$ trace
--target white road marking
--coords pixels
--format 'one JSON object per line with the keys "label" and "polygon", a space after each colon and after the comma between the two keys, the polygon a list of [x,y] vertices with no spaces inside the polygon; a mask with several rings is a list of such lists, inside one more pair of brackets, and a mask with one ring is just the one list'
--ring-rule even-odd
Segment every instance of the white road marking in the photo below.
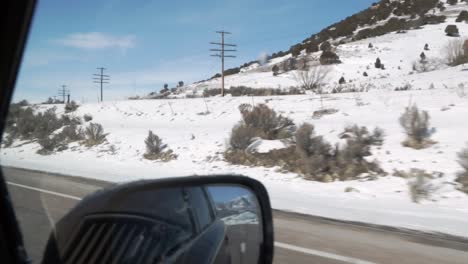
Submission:
{"label": "white road marking", "polygon": [[[376,264],[373,262],[365,261],[360,259],[348,257],[322,251],[306,248],[284,243],[279,242],[275,242],[275,246],[281,248],[289,250],[317,256],[335,260],[349,263],[360,264]],[[79,201],[83,199],[82,198],[57,192],[47,190],[20,184],[7,181],[7,184],[18,187],[36,191],[48,194],[70,199]]]}
{"label": "white road marking", "polygon": [[288,244],[279,242],[275,242],[275,246],[281,248],[294,251],[317,256],[325,258],[331,259],[348,263],[361,264],[376,264],[373,262],[371,262],[355,258],[343,256],[335,254],[317,250],[300,247],[293,245]]}
{"label": "white road marking", "polygon": [[11,182],[7,181],[7,184],[18,187],[36,191],[53,195],[61,197],[79,201],[83,199],[82,198],[75,196],[65,194],[51,191],[43,189],[33,187],[16,183]]}

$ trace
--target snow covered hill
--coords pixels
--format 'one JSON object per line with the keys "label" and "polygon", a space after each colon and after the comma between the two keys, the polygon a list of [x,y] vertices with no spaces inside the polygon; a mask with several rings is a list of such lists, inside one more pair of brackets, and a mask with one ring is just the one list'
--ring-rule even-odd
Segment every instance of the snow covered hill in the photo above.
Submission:
{"label": "snow covered hill", "polygon": [[[336,87],[340,78],[344,77],[347,82],[357,87],[365,87],[371,85],[373,89],[394,89],[398,87],[403,87],[409,84],[415,89],[428,89],[432,83],[434,87],[453,87],[468,80],[468,74],[461,74],[461,70],[468,69],[468,65],[449,68],[446,64],[447,47],[450,41],[468,39],[468,23],[463,22],[459,23],[454,21],[462,10],[468,10],[468,3],[461,2],[453,6],[446,4],[446,10],[442,11],[434,9],[435,15],[443,15],[447,17],[444,23],[432,25],[424,25],[419,29],[409,30],[404,33],[393,32],[385,35],[346,43],[338,45],[335,52],[343,63],[324,67],[329,68],[330,73],[324,82],[329,91]],[[288,88],[300,85],[295,77],[297,70],[290,71],[286,73],[273,76],[271,69],[274,65],[279,65],[293,55],[288,55],[270,60],[264,65],[256,63],[240,69],[240,73],[227,76],[225,80],[226,87],[237,86],[244,86],[256,88]],[[196,94],[201,95],[204,89],[220,88],[220,77],[210,80],[192,84],[186,87],[184,94]],[[435,70],[427,73],[419,73],[413,69],[413,64],[420,60],[421,52],[424,52],[428,60]],[[312,69],[317,66],[321,51],[309,54],[303,50],[297,58],[298,62],[306,57]],[[457,38],[446,36],[445,32],[446,26],[451,25],[457,25],[460,34]],[[376,69],[374,64],[378,57],[385,66],[385,70]],[[425,44],[428,44],[429,50],[424,50]],[[363,76],[365,71],[369,77]],[[369,49],[369,42],[373,47]]]}

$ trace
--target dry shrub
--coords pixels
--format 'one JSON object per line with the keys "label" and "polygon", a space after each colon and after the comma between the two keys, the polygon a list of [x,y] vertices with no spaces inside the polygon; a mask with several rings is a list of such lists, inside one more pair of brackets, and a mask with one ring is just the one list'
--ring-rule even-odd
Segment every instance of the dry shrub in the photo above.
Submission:
{"label": "dry shrub", "polygon": [[81,118],[76,116],[64,115],[63,114],[60,120],[61,124],[59,125],[66,126],[74,126],[81,125],[82,123]]}
{"label": "dry shrub", "polygon": [[[39,139],[44,138],[52,134],[56,130],[64,125],[63,121],[57,117],[56,113],[56,109],[55,107],[42,112],[37,113],[33,118],[32,125],[34,126],[34,130],[31,137]],[[22,119],[18,123],[28,122],[28,118]],[[27,126],[29,125],[23,124]]]}
{"label": "dry shrub", "polygon": [[364,158],[372,155],[371,150],[371,146],[382,146],[384,139],[384,132],[379,128],[375,128],[372,133],[365,127],[361,127],[354,125],[345,128],[343,132],[340,134],[340,138],[346,139],[346,144],[337,150],[336,157],[336,174],[339,176],[340,180],[349,180],[354,179],[362,173],[367,173],[382,174],[384,173],[377,163],[368,161]]}
{"label": "dry shrub", "polygon": [[[347,143],[340,148],[338,145],[333,146],[322,137],[315,134],[314,126],[310,124],[306,123],[300,126],[294,134],[293,144],[287,148],[271,150],[267,153],[249,153],[246,149],[250,144],[257,130],[249,130],[249,126],[241,123],[233,128],[231,135],[231,146],[224,154],[225,159],[231,163],[252,166],[261,166],[270,167],[279,166],[282,170],[303,174],[304,179],[326,182],[330,182],[336,180],[350,180],[355,179],[360,175],[364,173],[374,174],[384,174],[376,162],[370,162],[363,158],[371,155],[371,151],[370,147],[374,145],[382,145],[384,134],[382,130],[377,128],[371,133],[364,127],[352,126],[345,129],[341,136]],[[239,135],[234,144],[233,142],[234,135]]]}
{"label": "dry shrub", "polygon": [[98,145],[104,142],[106,139],[107,134],[104,133],[104,130],[101,124],[97,123],[90,123],[86,128],[84,133],[85,135],[86,140],[85,141],[85,145],[89,147],[92,146]]}
{"label": "dry shrub", "polygon": [[244,86],[238,86],[234,87],[230,87],[230,88],[226,90],[226,93],[230,94],[234,97],[245,96],[271,96],[286,95],[290,95],[305,94],[302,90],[292,87],[288,89],[272,88],[255,88]]}
{"label": "dry shrub", "polygon": [[[59,151],[66,148],[66,143],[83,139],[83,132],[78,127],[81,123],[81,119],[78,117],[67,115],[63,115],[59,118],[56,113],[56,107],[50,108],[42,112],[35,113],[32,108],[13,104],[10,109],[10,115],[7,121],[6,131],[8,134],[8,140],[6,146],[11,145],[15,139],[30,140],[37,140],[42,147],[42,149],[38,151],[41,154],[49,154],[55,150]],[[63,128],[61,132],[57,134],[53,133],[61,128]]]}
{"label": "dry shrub", "polygon": [[92,121],[93,118],[92,115],[88,114],[85,114],[83,117],[83,118],[85,121],[86,122]]}
{"label": "dry shrub", "polygon": [[[237,86],[235,87],[230,87],[229,89],[225,89],[225,94],[230,94],[234,97],[247,96],[272,96],[289,95],[293,95],[304,94],[304,90],[292,87],[287,89],[273,88],[255,88],[244,86]],[[212,89],[205,89],[203,92],[203,97],[208,97],[217,96],[221,94],[221,88],[214,88]]]}
{"label": "dry shrub", "polygon": [[173,151],[172,150],[168,148],[167,144],[164,144],[159,136],[155,134],[150,130],[147,137],[144,142],[145,142],[146,148],[146,153],[143,155],[145,159],[152,160],[160,160],[165,162],[176,159],[177,155],[173,153]]}
{"label": "dry shrub", "polygon": [[445,48],[445,50],[447,61],[450,66],[455,66],[463,64],[468,63],[468,39],[466,40],[459,39],[455,39],[450,41],[449,42]]}
{"label": "dry shrub", "polygon": [[404,129],[407,135],[407,139],[402,143],[403,146],[417,149],[421,149],[429,147],[435,143],[434,141],[430,140],[431,132],[429,128],[429,121],[430,117],[427,111],[420,111],[416,105],[406,108],[404,113],[401,115],[399,120],[401,125]]}
{"label": "dry shrub", "polygon": [[313,114],[312,118],[315,119],[319,119],[326,115],[331,115],[336,113],[340,111],[337,109],[332,108],[328,108],[326,109],[322,109],[314,111]]}
{"label": "dry shrub", "polygon": [[252,143],[252,139],[256,136],[256,132],[254,128],[250,126],[248,126],[243,123],[240,123],[233,127],[230,138],[229,142],[232,149],[240,150],[244,150]]}
{"label": "dry shrub", "polygon": [[246,126],[251,128],[255,130],[256,136],[265,139],[271,140],[278,139],[282,139],[291,137],[294,130],[294,124],[292,120],[277,114],[274,110],[270,109],[267,105],[263,104],[258,105],[253,107],[250,105],[244,104],[239,107],[243,121]]}
{"label": "dry shrub", "polygon": [[312,179],[326,182],[336,180],[352,180],[364,173],[373,173],[381,174],[383,172],[376,162],[369,162],[364,158],[371,155],[371,146],[376,145],[382,145],[384,135],[382,130],[377,128],[371,134],[366,127],[353,126],[347,127],[341,135],[341,139],[346,139],[346,143],[341,147],[337,146],[333,147],[320,136],[315,135],[313,126],[309,124],[305,124],[300,127],[296,133],[296,143],[297,151],[302,161],[303,169],[307,179]]}
{"label": "dry shrub", "polygon": [[59,133],[59,134],[38,139],[38,141],[37,141],[41,147],[42,148],[37,151],[38,154],[45,155],[50,155],[50,154],[68,149],[66,138],[63,133]]}
{"label": "dry shrub", "polygon": [[320,136],[316,136],[315,134],[313,125],[305,123],[297,130],[295,135],[296,143],[296,151],[301,160],[301,163],[306,179],[325,181],[330,178],[330,174],[333,174],[332,170],[334,159],[333,147]]}
{"label": "dry shrub", "polygon": [[423,200],[429,198],[434,189],[433,185],[430,183],[430,179],[432,179],[432,175],[423,170],[417,169],[412,169],[405,175],[408,180],[408,184],[409,192],[411,198],[413,202],[418,203]]}
{"label": "dry shrub", "polygon": [[41,147],[41,149],[36,152],[39,154],[44,155],[48,155],[52,153],[57,146],[58,142],[52,137],[53,138],[47,137],[45,137],[40,139],[39,138],[38,142]]}
{"label": "dry shrub", "polygon": [[3,146],[1,147],[7,148],[12,146],[14,142],[15,137],[13,136],[15,135],[8,134],[6,135],[2,138],[2,144]]}
{"label": "dry shrub", "polygon": [[464,149],[459,153],[458,154],[458,162],[463,169],[464,170],[459,173],[458,173],[456,181],[461,185],[460,190],[468,194],[468,147]]}
{"label": "dry shrub", "polygon": [[300,161],[296,154],[295,146],[291,146],[286,148],[280,149],[276,149],[272,150],[267,153],[249,153],[243,150],[233,149],[228,149],[224,154],[224,158],[228,161],[233,164],[239,165],[254,166],[273,167],[278,166],[282,169],[286,171],[290,171],[299,173],[303,173],[300,166]]}
{"label": "dry shrub", "polygon": [[63,128],[60,134],[64,139],[65,141],[70,142],[78,141],[83,140],[85,139],[85,135],[83,130],[82,128],[77,126],[77,125],[72,124]]}
{"label": "dry shrub", "polygon": [[77,110],[79,106],[75,101],[71,101],[71,102],[66,104],[65,107],[65,113],[68,113],[73,112]]}
{"label": "dry shrub", "polygon": [[300,87],[306,90],[312,90],[316,92],[317,92],[318,89],[326,79],[330,72],[331,72],[331,68],[327,66],[316,66],[309,70],[301,70],[294,74],[294,77],[296,81]]}

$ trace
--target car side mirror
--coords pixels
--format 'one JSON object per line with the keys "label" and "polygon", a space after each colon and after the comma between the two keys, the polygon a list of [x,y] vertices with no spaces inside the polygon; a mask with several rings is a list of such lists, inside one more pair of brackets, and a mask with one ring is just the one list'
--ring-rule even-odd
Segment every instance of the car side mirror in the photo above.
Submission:
{"label": "car side mirror", "polygon": [[147,180],[114,186],[100,191],[85,198],[58,222],[49,239],[42,263],[222,263],[272,263],[273,255],[273,229],[271,208],[267,191],[261,183],[250,178],[239,176],[192,176],[192,177],[157,180]]}

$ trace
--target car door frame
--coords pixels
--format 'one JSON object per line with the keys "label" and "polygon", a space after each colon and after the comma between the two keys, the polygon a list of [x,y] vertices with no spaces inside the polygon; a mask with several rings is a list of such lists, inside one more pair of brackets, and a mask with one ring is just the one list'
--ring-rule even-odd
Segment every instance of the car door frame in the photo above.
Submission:
{"label": "car door frame", "polygon": [[[2,41],[0,41],[0,144],[1,144],[4,127],[17,78],[18,73],[30,27],[36,5],[36,0],[7,0],[2,2],[2,7],[0,10],[0,33],[2,37]],[[24,246],[23,240],[4,177],[0,168],[0,193],[1,197],[0,204],[0,254],[4,263],[28,263],[29,261]]]}

